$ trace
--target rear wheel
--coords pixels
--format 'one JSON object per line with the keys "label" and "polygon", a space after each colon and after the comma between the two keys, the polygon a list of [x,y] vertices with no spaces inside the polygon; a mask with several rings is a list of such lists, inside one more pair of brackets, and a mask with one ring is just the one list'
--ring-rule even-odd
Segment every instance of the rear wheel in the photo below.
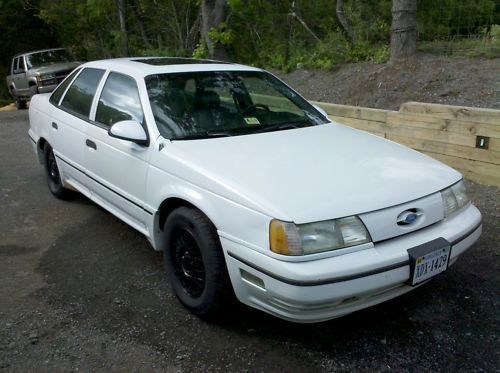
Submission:
{"label": "rear wheel", "polygon": [[220,242],[215,228],[205,215],[195,208],[187,207],[180,207],[170,214],[165,224],[166,246],[164,250],[164,257],[166,269],[172,285],[174,292],[183,305],[193,313],[203,317],[214,317],[230,297],[230,284]]}
{"label": "rear wheel", "polygon": [[60,199],[64,199],[68,197],[70,193],[70,191],[63,187],[60,175],[55,156],[51,147],[47,142],[44,147],[45,163],[45,167],[47,179],[48,186],[50,191],[55,197]]}

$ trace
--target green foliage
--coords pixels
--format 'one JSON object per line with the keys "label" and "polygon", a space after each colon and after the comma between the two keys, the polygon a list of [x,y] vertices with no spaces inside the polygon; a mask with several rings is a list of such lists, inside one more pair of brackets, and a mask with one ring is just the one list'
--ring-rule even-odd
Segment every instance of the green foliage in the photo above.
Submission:
{"label": "green foliage", "polygon": [[192,54],[192,57],[197,58],[202,58],[200,59],[207,58],[208,58],[208,51],[204,43],[198,43],[196,47]]}
{"label": "green foliage", "polygon": [[495,7],[495,0],[419,0],[417,20],[418,24],[419,39],[423,41],[446,39],[451,39],[459,37],[467,37],[473,34],[479,35],[488,33],[492,25],[500,22],[499,14],[500,9]]}
{"label": "green foliage", "polygon": [[[371,61],[384,64],[389,58],[389,48],[392,0],[344,0],[344,13],[351,26],[354,40],[348,39],[336,16],[334,0],[227,0],[230,10],[228,19],[209,32],[209,38],[224,47],[234,61],[259,66],[289,70],[299,68],[330,68],[337,64],[354,61]],[[116,57],[124,53],[124,34],[120,28],[118,0],[0,0],[0,33],[3,37],[0,47],[0,75],[5,75],[11,56],[16,53],[40,48],[62,46],[70,49],[80,60]],[[500,56],[500,8],[498,0],[418,0],[418,16],[419,48],[426,51],[456,55],[495,57]],[[157,56],[191,56],[203,59],[209,55],[200,35],[202,0],[125,0],[129,50],[132,55]],[[2,86],[0,97],[6,93]]]}
{"label": "green foliage", "polygon": [[233,43],[234,39],[234,35],[232,30],[230,30],[225,22],[221,22],[223,23],[220,23],[217,29],[213,28],[208,32],[208,36],[212,42],[217,43],[219,43],[223,45],[230,45]]}

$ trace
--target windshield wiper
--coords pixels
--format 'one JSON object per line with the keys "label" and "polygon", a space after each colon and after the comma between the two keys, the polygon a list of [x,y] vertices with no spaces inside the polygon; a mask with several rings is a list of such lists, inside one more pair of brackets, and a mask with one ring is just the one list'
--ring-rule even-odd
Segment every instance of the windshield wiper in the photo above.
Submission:
{"label": "windshield wiper", "polygon": [[278,123],[270,125],[264,126],[251,133],[258,133],[275,131],[300,128],[314,125],[309,122],[302,120],[298,121],[281,123]]}
{"label": "windshield wiper", "polygon": [[198,133],[175,136],[174,136],[170,138],[170,141],[185,140],[192,140],[199,139],[214,138],[225,137],[232,136],[226,132],[220,131],[219,132],[213,131],[204,131],[202,132],[198,132]]}

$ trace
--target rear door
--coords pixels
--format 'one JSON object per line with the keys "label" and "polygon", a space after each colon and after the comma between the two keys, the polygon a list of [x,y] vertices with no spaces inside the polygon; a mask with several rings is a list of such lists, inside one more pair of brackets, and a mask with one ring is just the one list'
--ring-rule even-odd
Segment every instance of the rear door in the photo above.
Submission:
{"label": "rear door", "polygon": [[147,132],[143,110],[136,81],[130,76],[115,72],[109,72],[96,105],[94,119],[88,129],[87,136],[87,145],[85,149],[85,161],[87,172],[91,179],[91,192],[94,198],[101,200],[104,206],[136,229],[147,235],[146,220],[152,213],[144,206],[146,185],[146,178],[151,147],[138,145],[132,142],[111,137],[107,134],[110,126],[117,122],[125,120],[134,120],[140,123]]}
{"label": "rear door", "polygon": [[84,150],[86,146],[86,135],[89,124],[89,117],[95,92],[106,70],[91,68],[85,68],[80,71],[73,72],[54,92],[49,101],[59,109],[54,111],[51,127],[52,134],[51,142],[61,175],[64,182],[68,182],[85,193],[88,186],[88,178],[86,174],[84,158]]}

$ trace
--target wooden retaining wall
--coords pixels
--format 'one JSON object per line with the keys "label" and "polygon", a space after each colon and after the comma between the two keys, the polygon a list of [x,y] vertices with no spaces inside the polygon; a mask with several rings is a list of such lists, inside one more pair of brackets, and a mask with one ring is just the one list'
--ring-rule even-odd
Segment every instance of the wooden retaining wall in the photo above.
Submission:
{"label": "wooden retaining wall", "polygon": [[[402,144],[417,150],[445,163],[461,172],[467,178],[482,184],[500,186],[500,110],[411,102],[403,104],[398,111],[383,110],[318,102],[312,102],[324,109],[332,120],[355,128],[360,129]],[[488,142],[488,149],[481,149],[476,147],[476,142],[481,140],[477,136],[484,136]]]}

